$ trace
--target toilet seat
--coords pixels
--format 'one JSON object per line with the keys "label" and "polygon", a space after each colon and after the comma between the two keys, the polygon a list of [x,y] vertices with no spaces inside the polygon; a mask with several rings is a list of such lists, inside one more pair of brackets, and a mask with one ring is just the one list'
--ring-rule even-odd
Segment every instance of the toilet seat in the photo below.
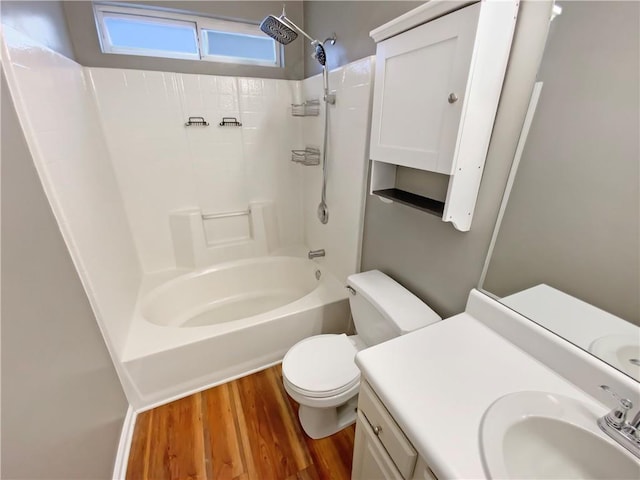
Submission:
{"label": "toilet seat", "polygon": [[282,363],[282,372],[290,388],[301,395],[314,398],[322,398],[336,396],[349,390],[359,383],[361,373],[355,364],[354,359],[357,349],[345,334],[323,334],[304,339],[292,347],[285,356]]}

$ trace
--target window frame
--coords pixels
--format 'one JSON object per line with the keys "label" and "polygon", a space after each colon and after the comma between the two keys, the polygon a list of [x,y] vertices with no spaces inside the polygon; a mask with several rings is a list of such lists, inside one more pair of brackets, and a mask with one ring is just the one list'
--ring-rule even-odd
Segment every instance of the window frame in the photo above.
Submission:
{"label": "window frame", "polygon": [[[132,55],[225,63],[242,65],[280,68],[284,67],[282,46],[273,39],[275,57],[275,61],[270,61],[240,57],[217,55],[210,55],[206,53],[208,48],[206,32],[210,30],[223,33],[257,36],[263,35],[257,24],[238,21],[232,21],[197,15],[178,13],[167,9],[143,7],[132,7],[112,4],[108,2],[94,2],[93,7],[100,47],[103,53],[111,54]],[[197,53],[185,53],[160,50],[113,46],[105,22],[105,18],[137,19],[161,25],[172,25],[189,26],[193,28]]]}

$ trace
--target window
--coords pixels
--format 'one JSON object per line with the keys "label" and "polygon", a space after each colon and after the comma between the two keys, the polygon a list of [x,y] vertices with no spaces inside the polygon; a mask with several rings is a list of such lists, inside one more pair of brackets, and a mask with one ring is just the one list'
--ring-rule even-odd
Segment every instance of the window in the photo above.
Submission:
{"label": "window", "polygon": [[277,60],[277,52],[273,45],[274,41],[264,35],[263,36],[231,33],[212,30],[204,30],[203,34],[205,41],[205,57],[212,60],[225,61],[235,61],[239,59],[251,61],[251,63],[269,64],[275,64]]}
{"label": "window", "polygon": [[199,16],[145,8],[124,7],[105,3],[93,5],[102,51],[107,53],[198,60],[277,67],[281,67],[281,46],[260,31],[257,25],[246,23],[222,20]]}

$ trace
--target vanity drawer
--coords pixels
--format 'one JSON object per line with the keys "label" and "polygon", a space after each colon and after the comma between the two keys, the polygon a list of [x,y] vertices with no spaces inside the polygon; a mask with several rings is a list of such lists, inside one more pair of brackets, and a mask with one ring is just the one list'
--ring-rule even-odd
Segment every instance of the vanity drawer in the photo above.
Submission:
{"label": "vanity drawer", "polygon": [[365,417],[372,429],[374,433],[379,439],[399,471],[405,479],[409,479],[413,473],[417,458],[417,453],[370,386],[367,382],[363,382],[360,389],[358,405],[358,409]]}

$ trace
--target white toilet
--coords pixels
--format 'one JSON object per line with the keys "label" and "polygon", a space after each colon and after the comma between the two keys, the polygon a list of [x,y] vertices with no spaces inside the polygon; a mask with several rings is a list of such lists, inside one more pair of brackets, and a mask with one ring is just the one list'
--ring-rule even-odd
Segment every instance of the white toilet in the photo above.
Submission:
{"label": "white toilet", "polygon": [[282,363],[282,371],[285,390],[300,405],[299,418],[304,431],[312,438],[317,439],[331,435],[355,422],[357,399],[360,381],[360,372],[353,359],[358,351],[431,324],[442,319],[432,309],[395,281],[378,270],[348,276],[348,288],[351,294],[349,300],[357,335],[349,336],[342,334],[324,334],[307,338],[294,345],[286,354]]}

